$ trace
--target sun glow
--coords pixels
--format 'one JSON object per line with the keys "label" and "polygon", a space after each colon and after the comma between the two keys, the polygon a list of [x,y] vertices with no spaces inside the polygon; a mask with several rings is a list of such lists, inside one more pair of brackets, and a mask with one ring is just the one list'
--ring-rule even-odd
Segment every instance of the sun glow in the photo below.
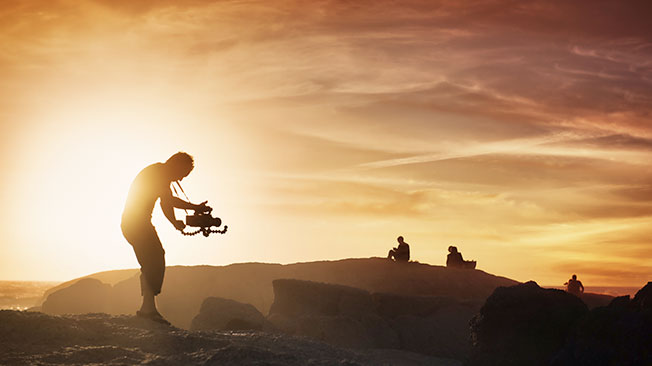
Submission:
{"label": "sun glow", "polygon": [[[12,195],[9,204],[16,216],[24,218],[18,227],[12,228],[11,240],[19,244],[14,248],[27,262],[42,256],[57,263],[76,263],[74,273],[79,275],[105,269],[137,267],[130,248],[123,239],[119,228],[121,213],[131,181],[142,168],[157,161],[163,161],[173,153],[183,149],[202,155],[205,151],[193,151],[192,124],[184,121],[193,120],[198,124],[197,115],[190,113],[172,99],[147,100],[130,98],[119,94],[98,93],[92,96],[68,97],[66,103],[42,108],[32,114],[33,122],[42,127],[37,130],[22,131],[25,135],[16,140],[24,143],[14,146],[16,163],[23,167],[21,175],[10,177],[9,186],[22,191],[23,195]],[[207,185],[211,185],[219,190],[222,183],[207,181]],[[156,225],[162,218],[155,214]],[[52,274],[50,278],[59,279],[58,274]]]}

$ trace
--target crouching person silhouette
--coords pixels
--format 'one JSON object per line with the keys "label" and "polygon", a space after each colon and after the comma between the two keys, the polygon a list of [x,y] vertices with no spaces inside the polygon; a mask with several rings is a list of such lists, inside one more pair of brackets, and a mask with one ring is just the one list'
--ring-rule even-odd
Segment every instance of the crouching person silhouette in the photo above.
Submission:
{"label": "crouching person silhouette", "polygon": [[124,237],[132,246],[141,268],[140,282],[143,301],[141,308],[136,314],[141,317],[165,324],[170,324],[158,311],[156,307],[155,298],[161,291],[165,270],[165,252],[155,229],[151,222],[152,213],[156,202],[160,197],[160,206],[165,216],[177,230],[183,230],[185,226],[184,222],[176,219],[174,212],[175,207],[184,209],[201,210],[206,206],[206,202],[196,205],[173,196],[170,183],[184,179],[194,169],[194,162],[191,156],[182,152],[173,155],[164,163],[155,163],[144,168],[135,178],[130,188],[122,217],[121,227]]}

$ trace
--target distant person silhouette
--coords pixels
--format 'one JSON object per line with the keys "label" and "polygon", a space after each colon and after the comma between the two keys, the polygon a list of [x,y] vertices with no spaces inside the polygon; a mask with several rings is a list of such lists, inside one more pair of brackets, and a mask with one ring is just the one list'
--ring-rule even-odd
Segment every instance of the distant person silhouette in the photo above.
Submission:
{"label": "distant person silhouette", "polygon": [[449,246],[448,249],[449,253],[447,256],[446,267],[457,268],[475,269],[476,265],[476,261],[465,261],[462,256],[462,255],[455,246]]}
{"label": "distant person silhouette", "polygon": [[136,177],[131,185],[122,216],[121,228],[125,238],[132,246],[141,268],[140,282],[143,302],[137,316],[153,320],[165,324],[169,324],[156,309],[155,296],[161,292],[165,269],[165,252],[155,229],[151,222],[152,213],[156,202],[160,197],[160,206],[165,216],[177,230],[183,230],[185,226],[184,222],[176,219],[174,212],[175,207],[185,209],[201,209],[206,205],[206,201],[198,205],[187,202],[173,195],[171,189],[171,183],[185,178],[194,168],[194,159],[186,153],[180,152],[173,155],[164,163],[155,163],[144,168]]}
{"label": "distant person silhouette", "polygon": [[577,296],[579,297],[584,291],[584,287],[581,281],[577,280],[577,275],[573,274],[571,279],[570,279],[565,283],[563,284],[567,286],[567,292]]}
{"label": "distant person silhouette", "polygon": [[403,236],[398,236],[397,240],[399,244],[398,246],[390,250],[388,254],[388,259],[392,259],[396,261],[401,261],[408,262],[410,258],[410,251],[409,244],[405,242]]}

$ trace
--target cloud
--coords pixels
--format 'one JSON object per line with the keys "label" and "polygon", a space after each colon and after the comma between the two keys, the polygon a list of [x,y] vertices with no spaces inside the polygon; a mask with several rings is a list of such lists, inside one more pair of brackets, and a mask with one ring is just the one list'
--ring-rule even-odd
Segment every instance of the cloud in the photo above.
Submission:
{"label": "cloud", "polygon": [[[224,137],[225,144],[239,142],[240,153],[261,193],[259,201],[299,220],[346,217],[352,222],[390,217],[418,222],[422,231],[439,230],[490,239],[490,243],[526,243],[554,225],[565,225],[583,235],[565,236],[563,226],[555,226],[543,245],[553,248],[555,237],[605,255],[603,261],[616,269],[616,255],[606,247],[619,247],[617,235],[604,247],[587,245],[596,240],[581,223],[594,220],[597,226],[611,226],[614,220],[639,220],[649,218],[652,146],[652,27],[649,1],[572,1],[525,2],[506,0],[460,2],[447,0],[366,1],[320,0],[307,3],[296,1],[86,1],[4,2],[0,20],[1,134],[10,144],[36,151],[26,135],[48,123],[32,118],[30,112],[94,100],[110,99],[96,111],[112,110],[111,106],[147,104],[179,106],[191,120],[201,110],[205,124],[192,138],[215,140],[227,123],[237,139]],[[160,131],[171,128],[153,117],[135,127]],[[626,282],[634,273],[649,273],[649,267],[631,267],[633,272],[620,272]],[[17,174],[16,163],[5,158],[1,167]],[[73,131],[73,122],[62,121],[60,130]],[[586,269],[598,268],[600,260],[593,258]],[[649,232],[636,226],[634,235],[645,235]]]}

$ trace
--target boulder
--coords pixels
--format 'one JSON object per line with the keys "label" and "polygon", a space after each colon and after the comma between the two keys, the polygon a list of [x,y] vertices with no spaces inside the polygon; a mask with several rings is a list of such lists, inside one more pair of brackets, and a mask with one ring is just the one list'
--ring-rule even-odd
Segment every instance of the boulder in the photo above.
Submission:
{"label": "boulder", "polygon": [[297,323],[296,334],[309,337],[335,346],[353,348],[372,348],[375,346],[371,335],[366,328],[360,321],[344,316],[335,316],[309,315],[298,318]]}
{"label": "boulder", "polygon": [[366,291],[352,287],[291,279],[278,279],[273,281],[274,301],[270,309],[270,314],[278,314],[295,317],[310,315],[318,315],[333,316],[340,315],[358,319],[372,309],[372,302],[370,294]]}
{"label": "boulder", "polygon": [[595,308],[579,322],[568,338],[565,346],[553,360],[552,365],[557,366],[597,366],[620,365],[626,366],[645,365],[652,365],[652,310],[649,306],[651,298],[652,284],[648,282],[646,286],[637,293],[634,299],[630,300],[629,296],[617,297],[608,306]]}
{"label": "boulder", "polygon": [[582,317],[588,313],[588,307],[577,297],[560,290],[540,288],[534,281],[514,286],[497,288],[471,322],[473,346],[468,365],[548,365],[551,359],[562,346],[573,325]]}
{"label": "boulder", "polygon": [[68,287],[59,290],[50,294],[44,302],[41,309],[44,313],[56,315],[63,314],[69,314],[96,313],[103,312],[107,313],[111,311],[112,286],[104,283],[99,280],[91,278],[85,278],[80,280]]}
{"label": "boulder", "polygon": [[648,282],[642,289],[637,292],[632,302],[632,303],[638,310],[643,311],[652,311],[652,282]]}
{"label": "boulder", "polygon": [[210,297],[205,299],[201,306],[199,314],[192,320],[191,326],[191,330],[259,330],[263,328],[265,321],[264,317],[253,305],[241,303],[233,300],[215,297]]}
{"label": "boulder", "polygon": [[469,350],[469,321],[480,308],[479,302],[471,301],[462,301],[445,297],[368,293],[364,290],[338,285],[306,281],[281,279],[273,281],[275,299],[267,319],[278,330],[285,333],[310,337],[334,345],[355,348],[389,348],[407,350],[425,354],[462,359],[467,357]]}

